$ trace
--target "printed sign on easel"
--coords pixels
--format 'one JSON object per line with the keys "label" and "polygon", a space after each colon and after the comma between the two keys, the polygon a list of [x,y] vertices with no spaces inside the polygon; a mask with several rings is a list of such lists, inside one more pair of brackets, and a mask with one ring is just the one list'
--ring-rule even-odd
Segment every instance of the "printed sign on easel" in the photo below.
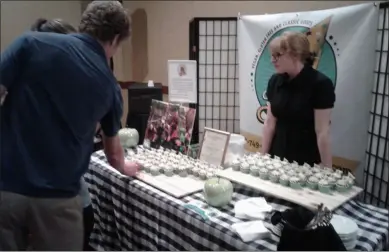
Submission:
{"label": "printed sign on easel", "polygon": [[169,97],[169,102],[186,103],[197,103],[197,62],[192,60],[168,60],[168,75]]}
{"label": "printed sign on easel", "polygon": [[210,128],[204,127],[204,133],[200,148],[199,159],[214,165],[223,165],[230,137],[230,133]]}

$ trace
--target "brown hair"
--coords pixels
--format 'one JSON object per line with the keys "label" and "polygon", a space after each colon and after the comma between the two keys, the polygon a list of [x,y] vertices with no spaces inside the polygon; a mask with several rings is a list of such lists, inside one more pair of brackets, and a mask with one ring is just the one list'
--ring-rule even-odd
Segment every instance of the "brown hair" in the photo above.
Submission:
{"label": "brown hair", "polygon": [[79,28],[79,32],[88,34],[92,36],[102,42],[113,42],[114,38],[118,35],[118,42],[121,42],[126,39],[130,36],[130,21],[128,15],[126,11],[123,7],[120,2],[116,1],[94,1],[89,4],[84,12],[83,11]]}
{"label": "brown hair", "polygon": [[304,33],[296,32],[284,32],[278,37],[272,40],[270,44],[270,51],[273,53],[288,53],[298,58],[305,64],[313,65],[315,59],[315,55],[310,52],[310,45],[309,41],[307,37]]}
{"label": "brown hair", "polygon": [[72,33],[76,33],[77,31],[72,25],[60,19],[53,19],[49,20],[42,18],[38,18],[31,27],[31,31],[44,32],[50,32],[64,34]]}

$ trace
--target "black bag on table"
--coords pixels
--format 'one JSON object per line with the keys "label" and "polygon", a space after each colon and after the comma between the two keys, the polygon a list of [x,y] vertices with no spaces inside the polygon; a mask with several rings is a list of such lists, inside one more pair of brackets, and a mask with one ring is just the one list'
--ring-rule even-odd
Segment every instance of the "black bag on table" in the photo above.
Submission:
{"label": "black bag on table", "polygon": [[312,229],[305,229],[315,216],[315,213],[301,207],[295,207],[297,208],[287,210],[283,212],[275,212],[271,218],[272,225],[276,225],[282,223],[283,227],[281,231],[280,241],[277,247],[277,251],[309,251],[307,250],[316,251],[346,251],[345,246],[333,227],[330,223],[326,225],[318,226]]}

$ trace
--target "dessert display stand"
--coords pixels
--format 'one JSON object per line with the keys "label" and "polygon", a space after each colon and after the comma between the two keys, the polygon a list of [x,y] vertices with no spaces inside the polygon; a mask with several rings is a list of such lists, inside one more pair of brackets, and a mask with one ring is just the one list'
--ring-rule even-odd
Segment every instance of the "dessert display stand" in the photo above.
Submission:
{"label": "dessert display stand", "polygon": [[187,177],[180,177],[179,175],[167,176],[164,174],[154,176],[149,173],[142,171],[137,176],[138,179],[176,198],[181,198],[200,191],[203,190],[204,185],[204,181],[192,175],[188,175]]}
{"label": "dessert display stand", "polygon": [[[138,148],[141,156],[143,156],[143,160],[135,160],[144,168],[137,177],[137,178],[150,185],[164,192],[177,198],[181,198],[200,191],[204,189],[205,180],[216,176],[218,170],[223,169],[222,165],[225,157],[230,136],[230,133],[209,128],[205,128],[204,138],[199,149],[198,159],[194,159],[180,153],[175,155],[173,150],[162,149]],[[154,160],[152,165],[150,160]],[[155,160],[161,160],[156,162]]]}
{"label": "dessert display stand", "polygon": [[315,210],[322,203],[331,211],[355,197],[364,190],[358,187],[354,186],[344,193],[334,191],[329,194],[325,194],[318,191],[312,190],[305,187],[301,189],[294,189],[290,187],[287,187],[277,183],[274,183],[268,180],[264,180],[258,177],[243,173],[239,171],[235,171],[231,168],[218,171],[218,176],[225,178],[236,183],[241,184],[262,192],[268,195],[283,199],[305,207],[311,210]]}
{"label": "dessert display stand", "polygon": [[205,162],[192,158],[180,153],[177,154],[174,150],[159,148],[161,149],[155,149],[142,146],[138,146],[136,151],[128,151],[127,159],[134,161],[140,165],[141,169],[137,176],[138,179],[157,189],[177,198],[181,198],[200,191],[203,190],[206,179],[216,176],[217,172],[221,167],[213,165],[210,165]]}

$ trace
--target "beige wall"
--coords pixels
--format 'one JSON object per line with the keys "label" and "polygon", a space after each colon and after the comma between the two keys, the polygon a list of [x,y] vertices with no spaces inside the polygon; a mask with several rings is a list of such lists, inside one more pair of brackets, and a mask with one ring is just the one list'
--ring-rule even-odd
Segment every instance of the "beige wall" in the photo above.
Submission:
{"label": "beige wall", "polygon": [[[172,59],[188,59],[189,41],[189,23],[192,18],[197,17],[233,17],[238,15],[239,11],[241,15],[248,14],[258,14],[303,11],[333,8],[353,4],[362,3],[357,1],[124,1],[124,6],[132,11],[138,8],[144,8],[147,14],[148,30],[149,73],[146,80],[151,79],[167,85],[167,60]],[[130,45],[126,45],[123,49],[124,53],[123,58],[123,64],[121,76],[127,80],[131,80],[131,52]]]}
{"label": "beige wall", "polygon": [[[196,17],[235,17],[240,13],[241,15],[250,14],[257,14],[304,11],[334,8],[354,4],[363,3],[356,1],[124,1],[124,6],[132,12],[139,8],[145,9],[147,15],[148,37],[148,74],[144,81],[151,80],[168,85],[167,80],[167,60],[172,59],[188,59],[189,49],[189,24],[190,20]],[[115,74],[118,79],[126,81],[132,80],[131,67],[137,62],[132,62],[131,57],[131,43],[127,42],[122,46],[121,53],[115,57]],[[124,124],[128,109],[126,105],[127,103],[127,94],[122,91],[124,102],[124,115],[121,122]],[[163,98],[167,101],[167,95]]]}
{"label": "beige wall", "polygon": [[[1,46],[1,51],[3,51],[14,39],[25,31],[28,30],[32,23],[38,18],[60,18],[69,22],[73,25],[77,27],[80,21],[82,11],[90,1],[88,0],[84,0],[80,1],[1,1]],[[124,71],[125,64],[123,64],[123,58],[124,53],[120,49],[115,58],[115,75],[120,80],[124,80],[126,79],[122,74]],[[129,46],[127,41],[127,46],[122,47],[125,52]],[[125,116],[127,109],[125,107]],[[124,122],[124,116],[123,117],[123,124]]]}
{"label": "beige wall", "polygon": [[[151,79],[167,86],[167,59],[187,59],[189,43],[189,21],[195,17],[230,17],[237,16],[239,12],[243,14],[258,14],[301,11],[331,8],[360,3],[355,1],[233,1],[124,1],[124,5],[130,12],[142,7],[147,12],[148,34],[148,54],[149,60],[147,80]],[[5,48],[14,38],[29,28],[32,22],[38,17],[53,18],[61,18],[76,26],[79,22],[82,9],[89,0],[81,1],[1,1],[1,51]],[[131,43],[127,40],[114,58],[116,79],[125,81],[132,80],[131,68],[136,62],[131,62]],[[127,113],[127,94],[123,92],[125,108],[123,122]]]}
{"label": "beige wall", "polygon": [[11,43],[15,38],[26,30],[28,30],[32,23],[39,17],[50,18],[60,18],[65,20],[74,25],[78,25],[81,15],[81,5],[80,1],[1,1],[1,51]]}
{"label": "beige wall", "polygon": [[[238,12],[242,14],[257,14],[311,10],[331,8],[360,3],[357,1],[124,1],[124,6],[131,11],[141,8],[146,9],[148,26],[148,39],[149,73],[146,79],[150,79],[167,84],[167,75],[166,71],[168,59],[187,59],[189,42],[189,21],[195,17],[226,17],[237,16]],[[55,18],[61,18],[76,26],[80,22],[81,8],[88,0],[81,1],[1,1],[1,51],[5,48],[14,38],[29,28],[32,22],[38,17]],[[131,80],[131,44],[127,41],[115,59],[116,74],[119,80]]]}

